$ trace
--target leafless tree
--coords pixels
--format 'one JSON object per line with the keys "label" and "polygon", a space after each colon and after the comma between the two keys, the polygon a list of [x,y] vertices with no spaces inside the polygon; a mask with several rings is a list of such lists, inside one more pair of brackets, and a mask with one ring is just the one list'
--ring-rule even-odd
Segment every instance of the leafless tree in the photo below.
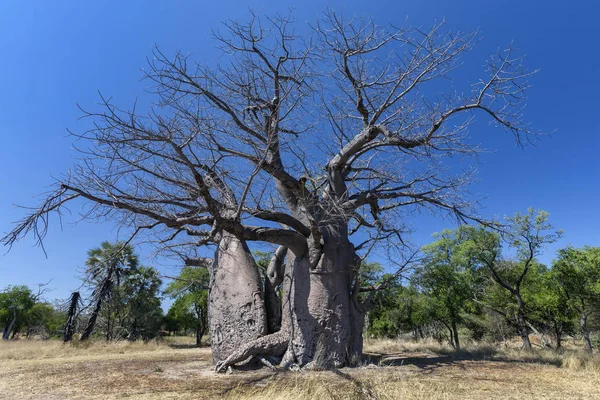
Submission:
{"label": "leafless tree", "polygon": [[[468,169],[457,175],[451,172],[447,160],[454,155],[474,155],[480,149],[467,138],[467,129],[477,112],[511,133],[520,144],[536,134],[522,121],[521,108],[530,75],[510,48],[489,59],[487,78],[477,81],[463,93],[439,94],[454,69],[460,66],[460,56],[474,45],[476,33],[451,34],[441,22],[426,30],[405,26],[378,27],[368,18],[345,19],[339,14],[328,10],[311,28],[295,24],[291,15],[262,18],[253,14],[249,23],[227,22],[224,31],[213,34],[224,55],[215,67],[193,63],[190,56],[178,52],[173,58],[155,48],[145,77],[153,83],[156,102],[149,110],[122,110],[103,96],[100,111],[83,111],[95,124],[88,132],[76,133],[84,159],[62,178],[40,207],[27,216],[2,240],[9,245],[31,232],[41,244],[48,227],[48,217],[76,199],[87,200],[86,218],[114,219],[137,234],[147,230],[162,248],[186,252],[202,246],[218,245],[211,268],[210,325],[213,353],[218,371],[253,356],[283,356],[282,364],[345,365],[360,357],[365,306],[358,300],[361,286],[359,270],[361,256],[375,248],[393,250],[403,245],[407,215],[418,210],[446,212],[461,222],[481,222],[463,188],[474,174]],[[284,287],[279,331],[269,331],[265,303],[257,267],[247,246],[248,241],[269,243],[279,247],[268,270],[269,284]],[[188,264],[204,264],[189,256]]]}

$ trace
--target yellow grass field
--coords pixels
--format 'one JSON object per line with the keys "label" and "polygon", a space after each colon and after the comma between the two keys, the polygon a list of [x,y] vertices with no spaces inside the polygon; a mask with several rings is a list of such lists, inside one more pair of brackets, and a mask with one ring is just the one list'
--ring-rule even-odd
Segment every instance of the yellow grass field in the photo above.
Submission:
{"label": "yellow grass field", "polygon": [[235,370],[230,374],[216,374],[212,372],[210,348],[192,348],[190,338],[145,344],[124,342],[109,344],[98,342],[85,346],[64,345],[56,341],[13,341],[0,343],[0,399],[201,399],[208,398],[231,399],[259,399],[270,400],[295,398],[310,399],[600,399],[600,358],[585,356],[578,351],[568,350],[561,356],[547,349],[527,354],[510,347],[503,350],[472,345],[464,352],[456,354],[446,347],[431,343],[417,343],[387,340],[368,340],[365,347],[368,358],[361,367],[326,371],[275,372],[266,368]]}

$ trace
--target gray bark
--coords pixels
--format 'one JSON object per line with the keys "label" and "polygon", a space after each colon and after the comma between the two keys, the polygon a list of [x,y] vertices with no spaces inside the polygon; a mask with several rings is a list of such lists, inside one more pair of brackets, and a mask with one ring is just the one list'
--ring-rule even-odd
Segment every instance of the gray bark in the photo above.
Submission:
{"label": "gray bark", "polygon": [[226,359],[245,344],[267,334],[266,315],[258,268],[245,242],[240,240],[230,233],[223,232],[211,269],[211,282],[208,302],[212,351],[214,362],[217,363]]}
{"label": "gray bark", "polygon": [[9,340],[11,332],[13,332],[13,338],[15,335],[16,331],[15,327],[17,318],[17,311],[15,306],[13,309],[13,317],[10,323],[7,327],[5,327],[3,334],[3,340]]}
{"label": "gray bark", "polygon": [[285,272],[285,259],[287,252],[287,248],[280,246],[276,251],[271,260],[267,269],[267,275],[265,281],[265,304],[267,319],[267,324],[269,333],[275,333],[281,329],[282,317],[282,304],[279,291]]}

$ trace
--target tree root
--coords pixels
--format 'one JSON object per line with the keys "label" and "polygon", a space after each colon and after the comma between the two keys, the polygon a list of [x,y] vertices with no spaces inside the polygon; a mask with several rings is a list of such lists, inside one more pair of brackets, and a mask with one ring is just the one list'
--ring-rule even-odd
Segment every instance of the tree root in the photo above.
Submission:
{"label": "tree root", "polygon": [[279,331],[279,332],[261,337],[246,344],[237,350],[224,360],[219,362],[215,366],[215,372],[226,372],[228,367],[252,357],[259,356],[274,356],[279,357],[284,354],[290,341],[290,337],[288,332]]}

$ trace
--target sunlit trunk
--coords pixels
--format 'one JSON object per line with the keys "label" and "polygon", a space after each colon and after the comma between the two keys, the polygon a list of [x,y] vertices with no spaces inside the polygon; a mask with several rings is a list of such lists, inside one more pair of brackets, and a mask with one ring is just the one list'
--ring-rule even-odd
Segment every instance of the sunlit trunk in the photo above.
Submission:
{"label": "sunlit trunk", "polygon": [[214,260],[211,270],[211,282],[208,302],[212,352],[215,363],[222,361],[243,345],[267,333],[266,316],[258,268],[245,242],[241,241],[229,233],[223,231],[223,236],[216,251]]}

